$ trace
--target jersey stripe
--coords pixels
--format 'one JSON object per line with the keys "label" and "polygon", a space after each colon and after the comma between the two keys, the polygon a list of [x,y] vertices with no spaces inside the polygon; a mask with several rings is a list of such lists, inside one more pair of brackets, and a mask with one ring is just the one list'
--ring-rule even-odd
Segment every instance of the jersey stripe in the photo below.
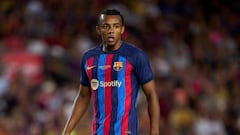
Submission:
{"label": "jersey stripe", "polygon": [[[109,133],[109,135],[115,135],[115,131],[116,131],[114,128],[115,122],[116,124],[118,111],[117,109],[118,107],[118,88],[116,87],[112,87],[111,94],[112,109],[111,118],[111,123],[110,121],[111,127]],[[116,71],[112,68],[112,80],[117,80],[118,78],[118,72]],[[119,57],[118,55],[114,55],[112,61],[118,61]]]}
{"label": "jersey stripe", "polygon": [[[98,99],[98,91],[96,90],[94,90],[95,97],[96,103],[96,119],[95,117],[96,121],[96,133],[99,128],[100,124],[99,123],[99,119],[100,113],[98,109],[99,108]],[[97,79],[98,78],[97,75],[98,77],[98,72],[97,68],[94,68],[92,72],[93,76],[92,74],[92,78]],[[99,64],[98,63],[99,56],[95,56],[97,57],[94,57],[94,63],[93,61],[94,66]]]}
{"label": "jersey stripe", "polygon": [[138,119],[136,107],[135,108],[137,96],[138,95],[139,85],[136,85],[136,83],[133,83],[137,80],[136,79],[132,74],[131,77],[131,82],[132,80],[131,84],[132,90],[135,90],[131,92],[131,100],[130,102],[131,110],[130,110],[128,115],[132,117],[129,117],[128,122],[128,126],[129,124],[128,128],[131,129],[131,134],[133,135],[137,134],[136,135],[138,134]]}
{"label": "jersey stripe", "polygon": [[[104,105],[105,107],[104,102],[104,88],[99,86],[97,90],[98,92],[98,104],[100,117],[99,115],[99,121],[98,121],[100,125],[97,132],[98,134],[99,135],[104,135],[103,133],[103,129],[104,123],[103,123],[105,118]],[[96,79],[100,82],[103,82],[104,80],[104,70],[103,70],[100,68],[97,69],[98,79]],[[104,63],[105,65],[106,55],[104,54],[102,55],[100,55],[98,63],[98,67],[103,67],[105,66]]]}
{"label": "jersey stripe", "polygon": [[126,60],[126,65],[125,65],[126,67],[124,77],[125,83],[124,81],[125,91],[126,95],[124,101],[125,101],[124,106],[124,110],[125,110],[122,118],[121,133],[121,135],[132,134],[130,130],[129,132],[128,125],[129,127],[128,123],[129,117],[128,119],[129,115],[129,111],[131,106],[131,98],[132,92],[131,79],[131,75],[130,75],[132,68],[129,62],[127,61]]}
{"label": "jersey stripe", "polygon": [[[104,128],[104,135],[108,135],[109,133],[110,126],[111,112],[112,108],[111,97],[110,99],[111,95],[111,87],[105,87],[104,92],[104,104],[105,108],[104,108],[105,113]],[[106,82],[110,82],[111,80],[111,68],[113,55],[111,54],[110,54],[106,56],[106,60],[105,64],[103,68],[104,72],[104,81]]]}
{"label": "jersey stripe", "polygon": [[125,89],[124,83],[125,79],[124,81],[125,77],[124,79],[125,71],[125,63],[126,59],[120,56],[119,59],[119,61],[123,63],[123,66],[121,70],[116,72],[118,72],[118,79],[121,83],[122,81],[122,83],[119,89],[118,90],[118,101],[117,116],[117,123],[116,123],[114,128],[115,128],[116,135],[121,135],[121,127],[122,121],[121,121],[124,111],[124,104],[125,92],[124,88]]}
{"label": "jersey stripe", "polygon": [[[96,112],[97,108],[96,101],[95,97],[96,97],[94,92],[92,90],[92,95],[93,107],[93,111],[94,117],[92,121],[92,134],[95,134],[96,132],[96,118],[95,115],[96,117]],[[87,67],[89,67],[93,66],[94,59],[92,56],[91,58],[87,60],[85,67],[85,69],[87,72],[89,78],[91,81],[92,75],[92,69],[88,70],[87,71]]]}

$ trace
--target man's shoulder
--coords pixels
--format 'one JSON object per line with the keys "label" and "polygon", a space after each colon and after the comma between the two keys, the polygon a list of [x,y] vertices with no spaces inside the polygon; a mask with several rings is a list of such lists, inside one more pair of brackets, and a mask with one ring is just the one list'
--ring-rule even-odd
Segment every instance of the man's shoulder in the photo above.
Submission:
{"label": "man's shoulder", "polygon": [[126,42],[124,42],[123,45],[123,49],[122,50],[128,54],[133,54],[139,52],[143,52],[140,48],[133,44]]}
{"label": "man's shoulder", "polygon": [[99,54],[100,48],[101,47],[97,46],[92,48],[91,48],[87,50],[83,53],[83,57],[88,57],[95,56],[93,55]]}
{"label": "man's shoulder", "polygon": [[124,48],[125,49],[131,49],[136,50],[134,49],[139,49],[137,46],[128,42],[123,42]]}
{"label": "man's shoulder", "polygon": [[124,42],[124,46],[122,50],[123,52],[124,50],[125,54],[133,56],[131,55],[134,55],[144,54],[144,51],[140,48],[133,44],[126,42]]}

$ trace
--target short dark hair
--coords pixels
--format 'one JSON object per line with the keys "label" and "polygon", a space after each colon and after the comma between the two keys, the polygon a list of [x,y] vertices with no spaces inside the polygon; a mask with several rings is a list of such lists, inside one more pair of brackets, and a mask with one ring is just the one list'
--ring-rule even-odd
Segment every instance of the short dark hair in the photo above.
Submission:
{"label": "short dark hair", "polygon": [[100,16],[103,15],[119,15],[120,16],[122,21],[122,25],[124,25],[124,18],[122,14],[121,14],[119,10],[115,9],[105,9],[103,10],[102,10],[98,18],[98,24],[100,24]]}

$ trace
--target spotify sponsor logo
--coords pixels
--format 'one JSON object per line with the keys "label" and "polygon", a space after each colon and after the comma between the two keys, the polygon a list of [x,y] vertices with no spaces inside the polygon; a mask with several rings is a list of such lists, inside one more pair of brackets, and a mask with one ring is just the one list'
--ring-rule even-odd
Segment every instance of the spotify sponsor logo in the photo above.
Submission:
{"label": "spotify sponsor logo", "polygon": [[123,83],[117,80],[109,81],[110,82],[100,81],[100,82],[96,79],[92,79],[91,82],[91,87],[93,90],[97,90],[99,86],[100,87],[104,87],[102,88],[109,87],[118,87],[118,89],[121,85]]}

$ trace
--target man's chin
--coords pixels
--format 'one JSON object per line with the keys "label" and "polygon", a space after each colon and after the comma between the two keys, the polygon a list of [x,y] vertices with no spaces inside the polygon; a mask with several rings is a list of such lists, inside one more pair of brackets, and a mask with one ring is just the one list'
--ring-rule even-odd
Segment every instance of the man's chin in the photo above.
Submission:
{"label": "man's chin", "polygon": [[107,45],[109,46],[113,46],[117,43],[113,42],[107,42]]}

